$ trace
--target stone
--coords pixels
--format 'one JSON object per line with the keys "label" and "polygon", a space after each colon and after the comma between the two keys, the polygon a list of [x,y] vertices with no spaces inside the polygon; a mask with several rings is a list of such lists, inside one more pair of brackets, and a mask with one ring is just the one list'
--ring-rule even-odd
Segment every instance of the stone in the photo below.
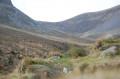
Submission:
{"label": "stone", "polygon": [[67,68],[63,68],[63,71],[66,75],[68,73],[68,69]]}
{"label": "stone", "polygon": [[62,57],[58,56],[52,56],[52,59],[60,59]]}
{"label": "stone", "polygon": [[112,46],[114,47],[111,47],[105,50],[100,54],[99,58],[101,58],[105,56],[106,54],[112,52],[110,53],[117,54],[118,48],[116,46]]}

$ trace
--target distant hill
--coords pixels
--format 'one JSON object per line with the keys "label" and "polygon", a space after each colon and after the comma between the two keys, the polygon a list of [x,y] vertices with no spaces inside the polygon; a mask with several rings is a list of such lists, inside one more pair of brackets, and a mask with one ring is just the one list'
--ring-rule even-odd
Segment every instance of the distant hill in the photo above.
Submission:
{"label": "distant hill", "polygon": [[59,31],[55,29],[49,28],[44,25],[39,23],[28,16],[26,15],[22,12],[13,6],[12,2],[10,1],[12,0],[0,0],[0,24],[14,28],[20,29],[22,30],[31,32],[36,34],[40,36],[48,39],[66,42],[75,43],[75,41],[77,45],[79,41],[80,42],[84,42],[84,43],[88,41],[89,40],[82,39],[81,37],[81,39],[71,35],[72,34],[69,34]]}
{"label": "distant hill", "polygon": [[67,20],[60,22],[51,23],[49,22],[40,22],[40,24],[42,24],[48,27],[49,28],[53,28],[60,31],[71,34],[76,35],[78,37],[89,37],[90,35],[94,35],[99,34],[99,35],[104,33],[114,31],[120,29],[120,5],[106,10],[95,12],[81,14],[77,16]]}

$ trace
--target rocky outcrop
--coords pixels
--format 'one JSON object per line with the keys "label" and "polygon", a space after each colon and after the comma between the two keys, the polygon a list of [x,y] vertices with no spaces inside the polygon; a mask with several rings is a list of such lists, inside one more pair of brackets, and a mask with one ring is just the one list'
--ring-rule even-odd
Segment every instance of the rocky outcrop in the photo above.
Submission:
{"label": "rocky outcrop", "polygon": [[100,54],[99,58],[101,58],[105,56],[106,56],[106,55],[111,53],[112,55],[116,55],[118,51],[118,47],[116,46],[112,46],[114,47],[111,47],[105,50]]}
{"label": "rocky outcrop", "polygon": [[113,39],[119,37],[120,37],[120,33],[115,33],[117,34],[107,34],[105,37],[105,39]]}

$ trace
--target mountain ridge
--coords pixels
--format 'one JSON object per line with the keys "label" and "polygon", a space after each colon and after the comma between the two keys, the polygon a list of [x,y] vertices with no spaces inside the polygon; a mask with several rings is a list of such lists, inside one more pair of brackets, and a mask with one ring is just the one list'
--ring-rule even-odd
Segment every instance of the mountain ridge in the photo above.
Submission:
{"label": "mountain ridge", "polygon": [[[58,22],[52,22],[54,23],[48,22],[42,22],[38,21],[42,24],[48,27],[56,29],[66,33],[72,34],[78,37],[82,37],[87,36],[94,34],[99,34],[96,32],[101,32],[99,33],[110,31],[117,29],[120,29],[119,26],[120,26],[119,22],[120,14],[120,5],[113,7],[108,9],[96,12],[93,12],[81,14],[72,18],[68,19],[64,21]],[[102,32],[102,27],[105,30],[103,31]],[[112,26],[115,25],[117,26]]]}

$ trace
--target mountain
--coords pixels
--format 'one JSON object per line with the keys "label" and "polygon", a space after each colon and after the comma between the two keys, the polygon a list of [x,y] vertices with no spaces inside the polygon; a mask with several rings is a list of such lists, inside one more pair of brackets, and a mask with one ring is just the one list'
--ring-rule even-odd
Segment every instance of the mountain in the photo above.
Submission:
{"label": "mountain", "polygon": [[99,35],[107,32],[114,31],[119,29],[120,30],[120,5],[106,10],[95,12],[93,12],[81,14],[77,16],[67,20],[60,22],[50,23],[52,22],[40,22],[40,24],[42,24],[48,27],[49,28],[53,28],[60,31],[71,34],[76,35],[78,37],[89,37],[90,35],[94,35],[99,34]]}
{"label": "mountain", "polygon": [[0,24],[13,28],[15,28],[30,32],[36,34],[40,36],[48,39],[66,42],[77,42],[75,41],[79,42],[83,41],[81,42],[87,42],[87,40],[81,38],[81,39],[78,38],[69,34],[61,32],[62,31],[58,31],[54,29],[46,27],[45,25],[39,23],[28,16],[26,15],[15,7],[13,5],[11,1],[12,0],[0,0]]}
{"label": "mountain", "polygon": [[[73,75],[76,77],[74,78],[73,76],[73,79],[78,78],[76,79],[83,77],[84,76],[93,74],[92,76],[98,73],[97,75],[99,76],[99,73],[103,73],[102,75],[104,79],[104,73],[109,73],[105,75],[105,79],[108,78],[109,74],[114,74],[116,79],[119,79],[120,62],[118,62],[120,59],[119,57],[120,53],[119,49],[120,45],[120,41],[119,37],[118,37],[114,39],[106,39],[97,41],[92,45],[88,45],[90,46],[86,47],[87,43],[91,43],[90,38],[94,38],[103,36],[106,33],[120,32],[119,25],[120,15],[119,17],[120,11],[120,6],[110,9],[94,13],[88,13],[77,16],[74,18],[61,22],[54,23],[44,22],[38,22],[32,19],[20,11],[16,8],[14,6],[11,2],[11,0],[0,0],[0,79],[31,79],[60,79],[56,77],[58,76],[62,79],[64,78],[68,79],[69,78]],[[112,54],[108,52],[105,59],[101,59],[97,57],[100,56],[100,52],[110,49],[108,48],[112,46],[117,47],[116,49],[115,47],[115,52]],[[109,70],[115,72],[115,74],[109,72],[104,70]],[[98,72],[102,70],[101,69],[106,72]],[[62,75],[68,72],[70,74]],[[73,74],[74,72],[75,70],[76,75]],[[78,75],[82,77],[77,77],[76,76]],[[107,60],[107,55],[108,55],[109,60],[108,58]],[[60,77],[62,76],[66,76],[64,77]],[[66,78],[68,75],[69,77],[67,78]],[[116,72],[114,71],[119,70]],[[81,73],[82,75],[79,74]]]}

